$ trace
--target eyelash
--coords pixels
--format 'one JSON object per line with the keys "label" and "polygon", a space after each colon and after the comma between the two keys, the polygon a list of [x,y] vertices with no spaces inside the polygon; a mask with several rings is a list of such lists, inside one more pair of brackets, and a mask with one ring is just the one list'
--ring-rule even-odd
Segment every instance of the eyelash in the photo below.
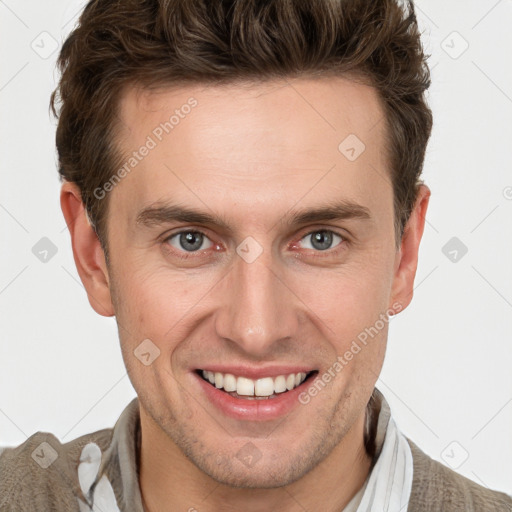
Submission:
{"label": "eyelash", "polygon": [[[305,238],[313,234],[321,232],[331,233],[341,238],[341,242],[333,249],[328,249],[324,251],[314,250],[310,250],[314,252],[306,257],[315,259],[320,258],[326,258],[338,255],[340,251],[344,250],[345,245],[348,241],[347,237],[336,231],[329,229],[316,229],[306,233],[300,237],[299,242]],[[206,238],[209,239],[206,233],[195,229],[186,229],[171,234],[164,239],[163,243],[168,245],[169,240],[183,233],[197,233],[202,235]],[[203,251],[194,251],[190,252],[182,251],[176,251],[172,249],[173,255],[182,260],[186,260],[197,256],[194,255]],[[304,256],[298,254],[299,258]]]}

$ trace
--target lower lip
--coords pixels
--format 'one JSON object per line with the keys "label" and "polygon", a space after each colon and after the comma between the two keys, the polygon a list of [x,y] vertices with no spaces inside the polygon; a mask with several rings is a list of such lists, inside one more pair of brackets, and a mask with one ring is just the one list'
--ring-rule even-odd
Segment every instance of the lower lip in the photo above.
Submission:
{"label": "lower lip", "polygon": [[298,398],[301,393],[309,386],[311,378],[308,378],[297,387],[290,391],[277,394],[276,398],[260,399],[246,399],[233,397],[226,392],[219,389],[207,382],[195,372],[193,372],[196,379],[210,402],[212,403],[226,415],[235,419],[251,421],[266,421],[276,419],[284,416],[288,414],[296,407],[301,404]]}

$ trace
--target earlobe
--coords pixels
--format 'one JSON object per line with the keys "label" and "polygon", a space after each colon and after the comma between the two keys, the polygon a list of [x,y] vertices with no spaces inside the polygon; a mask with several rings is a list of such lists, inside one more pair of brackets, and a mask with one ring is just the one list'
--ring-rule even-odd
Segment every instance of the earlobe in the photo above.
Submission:
{"label": "earlobe", "polygon": [[406,308],[412,300],[414,287],[414,281],[417,269],[419,246],[423,234],[425,223],[425,218],[431,193],[429,188],[424,185],[420,185],[416,201],[408,221],[405,227],[401,242],[400,247],[396,254],[395,271],[390,305],[390,309],[396,310],[397,313]]}
{"label": "earlobe", "polygon": [[63,214],[71,236],[73,254],[78,273],[86,290],[90,304],[97,313],[103,316],[114,316],[114,311],[110,292],[108,272],[102,247],[95,231],[88,220],[84,206],[82,202],[80,190],[76,184],[69,182],[64,182],[61,188],[60,201]]}

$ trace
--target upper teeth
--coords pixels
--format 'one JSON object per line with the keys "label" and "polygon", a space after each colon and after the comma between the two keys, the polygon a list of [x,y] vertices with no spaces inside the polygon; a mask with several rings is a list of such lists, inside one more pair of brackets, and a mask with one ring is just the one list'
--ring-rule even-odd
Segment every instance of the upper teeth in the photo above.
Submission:
{"label": "upper teeth", "polygon": [[281,375],[274,378],[270,377],[262,378],[255,380],[227,373],[226,374],[203,370],[202,376],[217,388],[222,388],[227,392],[236,392],[240,395],[253,396],[269,396],[275,393],[281,393],[294,388],[301,384],[305,379],[307,374],[303,372],[286,375]]}

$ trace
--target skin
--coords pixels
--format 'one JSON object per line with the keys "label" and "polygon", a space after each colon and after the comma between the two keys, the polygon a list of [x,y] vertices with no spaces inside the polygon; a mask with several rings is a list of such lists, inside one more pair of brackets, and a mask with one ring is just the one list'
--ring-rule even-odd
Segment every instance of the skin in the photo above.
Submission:
{"label": "skin", "polygon": [[[116,316],[124,362],[139,398],[142,430],[140,485],[147,511],[266,511],[341,510],[361,487],[369,473],[371,461],[363,446],[365,410],[384,361],[388,323],[308,404],[296,406],[286,418],[261,422],[230,419],[214,407],[197,387],[192,370],[212,363],[260,365],[279,364],[305,364],[325,373],[365,328],[372,327],[385,311],[403,311],[411,301],[418,254],[430,192],[423,184],[401,241],[397,246],[394,230],[393,198],[385,149],[383,112],[375,89],[342,78],[302,79],[261,84],[178,88],[149,92],[127,88],[120,101],[121,124],[117,142],[126,157],[142,145],[153,129],[194,96],[198,104],[110,193],[108,223],[110,263],[107,267],[101,246],[85,215],[76,184],[62,185],[61,206],[71,233],[75,262],[93,308],[101,315]],[[214,225],[176,222],[143,226],[135,221],[142,208],[171,201],[223,217],[230,230]],[[296,210],[323,206],[333,200],[346,200],[367,208],[370,218],[349,218],[289,227],[285,221]],[[348,134],[356,134],[367,148],[355,161],[349,161],[337,148]],[[248,235],[256,239],[264,252],[249,264],[235,250]],[[133,352],[147,338],[160,350],[160,355],[146,367]],[[186,229],[205,233],[199,251],[180,244],[180,236],[168,237]],[[250,441],[262,456],[251,468],[241,463],[235,454]],[[336,234],[327,250],[318,249],[312,235],[325,229]]]}

